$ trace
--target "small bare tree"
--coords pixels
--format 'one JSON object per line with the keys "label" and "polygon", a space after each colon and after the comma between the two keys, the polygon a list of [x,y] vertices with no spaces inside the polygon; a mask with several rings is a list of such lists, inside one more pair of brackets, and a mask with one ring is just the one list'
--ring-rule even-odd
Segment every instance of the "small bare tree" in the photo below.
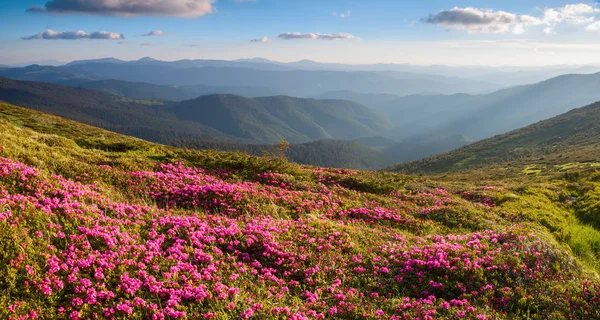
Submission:
{"label": "small bare tree", "polygon": [[280,140],[275,147],[274,156],[276,158],[282,160],[288,160],[288,153],[290,146],[289,142],[285,138],[281,140]]}

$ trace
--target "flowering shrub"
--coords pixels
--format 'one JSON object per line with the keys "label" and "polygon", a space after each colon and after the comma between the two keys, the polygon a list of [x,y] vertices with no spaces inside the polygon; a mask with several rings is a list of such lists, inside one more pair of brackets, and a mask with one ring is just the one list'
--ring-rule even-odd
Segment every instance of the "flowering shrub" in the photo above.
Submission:
{"label": "flowering shrub", "polygon": [[101,163],[88,177],[76,181],[5,158],[0,158],[0,299],[0,318],[17,319],[55,318],[220,319],[322,319],[326,318],[413,319],[479,319],[522,318],[591,319],[600,317],[600,286],[565,249],[523,225],[504,219],[488,196],[464,193],[454,194],[438,187],[422,191],[387,191],[389,186],[366,188],[368,179],[354,171],[306,169],[316,180],[301,180],[291,175],[264,171],[251,180],[241,181],[227,171],[192,168],[180,163],[159,164],[154,171],[126,172]]}

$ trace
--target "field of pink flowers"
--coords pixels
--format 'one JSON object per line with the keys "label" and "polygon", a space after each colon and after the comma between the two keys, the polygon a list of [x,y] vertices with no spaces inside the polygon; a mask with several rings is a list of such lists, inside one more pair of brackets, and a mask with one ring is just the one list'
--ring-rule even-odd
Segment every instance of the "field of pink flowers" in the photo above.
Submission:
{"label": "field of pink flowers", "polygon": [[0,319],[102,319],[361,319],[600,319],[600,287],[597,279],[588,277],[579,263],[551,237],[514,213],[499,209],[489,193],[502,192],[502,188],[486,187],[475,190],[456,192],[436,187],[402,188],[392,191],[370,191],[355,178],[356,171],[306,168],[302,177],[266,171],[245,179],[231,171],[196,168],[179,163],[158,163],[152,172],[126,172],[101,163],[84,175],[70,179],[2,157],[0,168]]}

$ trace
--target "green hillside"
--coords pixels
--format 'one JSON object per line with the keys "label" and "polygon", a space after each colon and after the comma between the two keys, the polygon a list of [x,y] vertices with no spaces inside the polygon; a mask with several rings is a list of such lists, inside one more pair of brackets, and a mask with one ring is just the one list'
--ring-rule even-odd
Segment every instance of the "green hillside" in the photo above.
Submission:
{"label": "green hillside", "polygon": [[339,100],[323,100],[296,98],[284,96],[249,98],[232,95],[209,95],[186,101],[170,106],[166,110],[175,115],[181,120],[193,121],[216,129],[227,134],[253,141],[257,141],[265,143],[274,143],[284,138],[294,142],[305,142],[326,139],[352,139],[360,137],[376,135],[392,127],[391,123],[382,115],[366,107],[349,101]]}
{"label": "green hillside", "polygon": [[591,105],[573,110],[562,115],[501,135],[488,139],[480,141],[450,152],[388,168],[392,171],[419,172],[446,172],[494,166],[499,167],[521,167],[534,164],[542,167],[562,165],[575,162],[582,163],[600,161],[600,102]]}
{"label": "green hillside", "polygon": [[494,319],[594,319],[600,317],[600,222],[598,215],[600,189],[598,168],[572,168],[568,177],[532,176],[526,180],[478,181],[449,183],[431,178],[388,173],[307,167],[290,163],[281,157],[256,158],[240,153],[186,150],[158,145],[4,103],[0,107],[0,288],[0,318],[80,318],[111,317],[118,319],[174,318],[255,319],[284,318],[294,319],[317,318],[364,319],[387,318]]}
{"label": "green hillside", "polygon": [[168,143],[173,140],[182,139],[234,140],[236,139],[212,128],[191,122],[180,121],[174,116],[163,111],[151,108],[151,106],[163,103],[159,101],[133,100],[90,90],[40,82],[18,81],[0,78],[0,100],[17,105],[53,114],[91,125],[161,143]]}

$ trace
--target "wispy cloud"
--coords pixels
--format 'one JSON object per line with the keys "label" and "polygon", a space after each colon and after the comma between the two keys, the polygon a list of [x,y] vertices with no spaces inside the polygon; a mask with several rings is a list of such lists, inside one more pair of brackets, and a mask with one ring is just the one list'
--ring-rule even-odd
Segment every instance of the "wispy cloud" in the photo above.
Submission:
{"label": "wispy cloud", "polygon": [[440,25],[447,29],[465,30],[470,33],[506,33],[511,32],[515,34],[520,34],[526,31],[526,28],[530,26],[544,26],[543,33],[550,34],[556,33],[555,28],[561,24],[582,25],[592,25],[596,20],[595,16],[600,10],[588,4],[578,3],[580,4],[569,4],[562,7],[544,9],[542,15],[537,17],[529,15],[520,15],[504,11],[497,11],[489,9],[481,9],[470,7],[461,8],[455,7],[449,10],[443,10],[422,20],[427,23]]}
{"label": "wispy cloud", "polygon": [[155,30],[148,33],[142,35],[144,36],[164,36],[170,34],[161,30]]}
{"label": "wispy cloud", "polygon": [[270,41],[270,39],[266,36],[261,37],[256,39],[249,40],[252,42],[256,42],[265,43]]}
{"label": "wispy cloud", "polygon": [[297,40],[301,39],[316,40],[346,40],[357,39],[357,37],[347,33],[331,33],[327,34],[315,33],[308,33],[290,32],[282,33],[277,36],[278,39],[287,40]]}
{"label": "wispy cloud", "polygon": [[597,21],[587,26],[586,29],[588,31],[600,31],[600,21]]}
{"label": "wispy cloud", "polygon": [[49,29],[44,32],[40,32],[34,35],[27,37],[21,38],[24,40],[116,40],[125,39],[125,36],[122,34],[110,32],[100,31],[94,32],[90,34],[84,31],[80,30],[77,31],[59,32]]}
{"label": "wispy cloud", "polygon": [[213,4],[217,0],[52,0],[47,2],[41,7],[34,7],[27,9],[28,12],[41,13],[76,14],[107,15],[132,16],[171,16],[189,18],[194,18],[215,12],[216,10]]}
{"label": "wispy cloud", "polygon": [[342,19],[347,18],[351,16],[351,12],[348,8],[345,12],[342,12],[338,14],[338,12],[334,12],[331,14],[335,17],[338,17]]}

